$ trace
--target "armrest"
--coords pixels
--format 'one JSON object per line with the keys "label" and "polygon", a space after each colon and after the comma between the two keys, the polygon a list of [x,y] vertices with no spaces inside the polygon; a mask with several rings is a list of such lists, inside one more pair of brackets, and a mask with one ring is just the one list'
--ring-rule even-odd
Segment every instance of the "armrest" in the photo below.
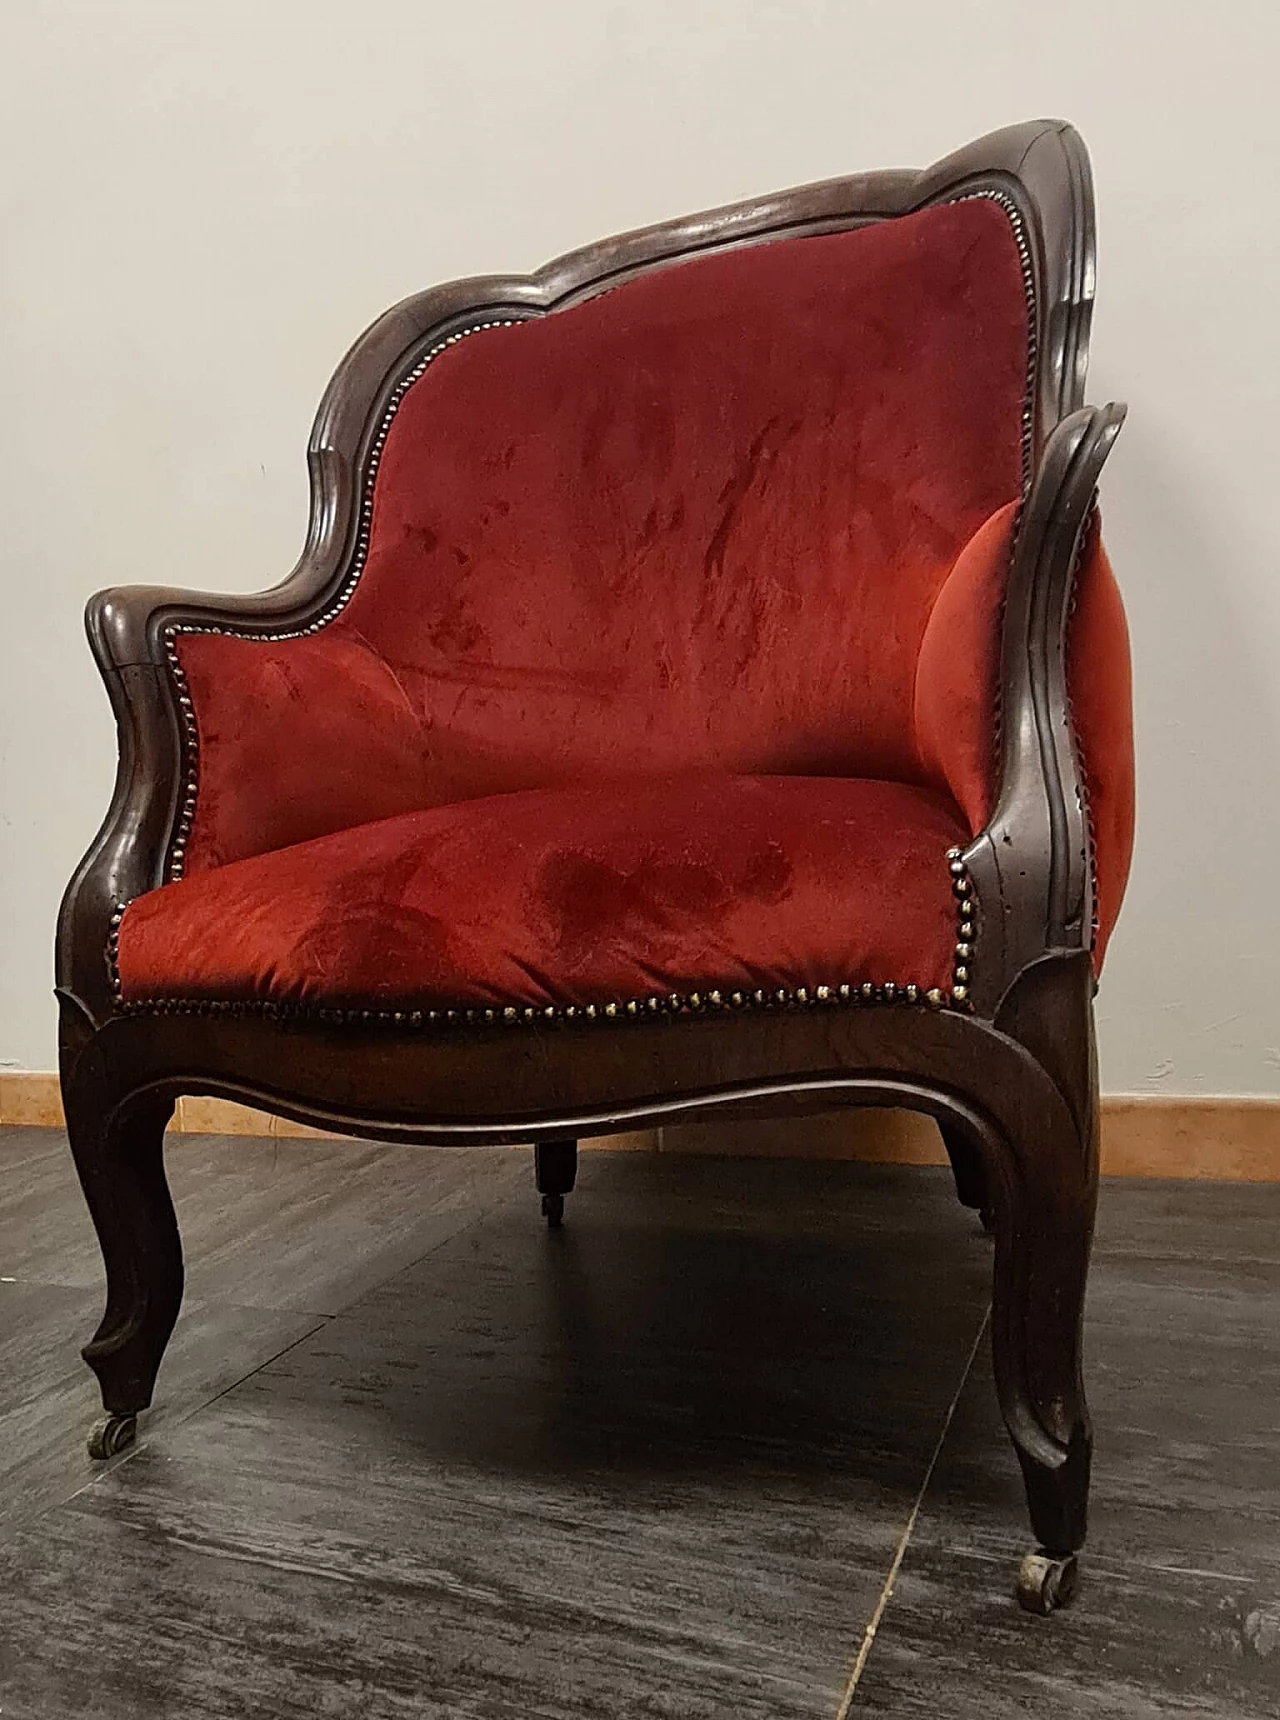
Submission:
{"label": "armrest", "polygon": [[[1023,969],[1045,955],[1095,950],[1095,873],[1088,790],[1072,700],[1072,614],[1078,570],[1091,542],[1097,479],[1124,420],[1124,407],[1113,404],[1079,410],[1062,421],[1049,437],[1019,521],[1007,583],[999,663],[999,783],[995,806],[965,856],[981,904],[983,955],[974,989],[977,1008],[990,1013]],[[1119,623],[1121,664],[1101,692],[1125,703],[1115,720],[1128,737],[1128,650],[1114,586],[1103,559],[1084,619],[1094,628]],[[1132,754],[1118,743],[1114,767],[1121,777],[1128,762],[1128,797],[1118,783],[1122,806],[1113,821],[1125,853],[1109,857],[1111,894],[1122,888],[1132,816]]]}
{"label": "armrest", "polygon": [[[352,629],[262,640],[223,630],[244,624],[221,603],[209,631],[177,636],[178,677],[168,664],[163,633],[159,637],[160,662],[107,662],[90,627],[118,724],[119,760],[115,792],[105,823],[67,891],[59,926],[58,983],[82,998],[99,991],[111,918],[118,908],[173,877],[416,808],[424,803],[426,750],[419,722],[390,666]],[[144,644],[156,609],[171,619],[169,605],[155,606],[152,592],[105,593],[113,626],[124,622]],[[184,600],[181,619],[202,625],[194,606]],[[203,817],[194,817],[197,779]]]}
{"label": "armrest", "polygon": [[307,457],[310,480],[310,517],[302,557],[287,579],[268,591],[240,596],[210,595],[160,587],[121,588],[98,593],[88,604],[85,625],[118,722],[119,762],[113,797],[104,822],[64,893],[56,942],[57,987],[67,1019],[102,1020],[116,1007],[105,952],[116,907],[163,882],[166,856],[182,817],[187,707],[180,703],[168,664],[165,633],[173,622],[212,630],[304,630],[340,586],[357,544],[359,483],[376,436],[380,412],[410,353],[445,337],[453,327],[498,304],[511,316],[541,307],[563,283],[553,271],[544,285],[540,277],[485,278],[452,282],[417,295],[384,313],[356,342],[329,385],[313,426]]}
{"label": "armrest", "polygon": [[164,629],[174,620],[207,627],[248,627],[303,616],[321,600],[340,566],[354,483],[351,459],[319,442],[320,419],[308,456],[311,478],[311,519],[302,557],[286,580],[269,591],[239,596],[157,587],[112,588],[95,594],[85,608],[86,631],[116,717],[119,761],[112,798],[102,825],[64,892],[56,940],[56,986],[65,1008],[98,1020],[114,1007],[113,989],[104,954],[115,909],[164,881],[165,858],[177,819],[183,790],[184,723],[167,660]]}

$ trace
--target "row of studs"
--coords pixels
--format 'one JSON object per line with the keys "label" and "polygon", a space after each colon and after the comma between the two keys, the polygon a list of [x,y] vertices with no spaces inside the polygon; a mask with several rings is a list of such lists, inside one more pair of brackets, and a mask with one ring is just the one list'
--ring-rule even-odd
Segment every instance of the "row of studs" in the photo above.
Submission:
{"label": "row of studs", "polygon": [[[1021,428],[1021,487],[1010,539],[1011,560],[1019,542],[1025,508],[1034,475],[1036,376],[1039,352],[1039,336],[1036,313],[1035,275],[1031,249],[1021,211],[1011,196],[998,189],[989,188],[966,194],[955,201],[989,200],[995,202],[1007,216],[1018,252],[1024,294],[1028,315],[1027,365],[1024,388]],[[993,724],[992,767],[995,781],[999,778],[1003,748],[1003,687],[1001,678],[997,677]],[[1007,585],[1000,598],[997,620],[999,638],[1003,638],[1007,598]]]}
{"label": "row of studs", "polygon": [[241,1015],[256,1014],[278,1019],[305,1019],[337,1023],[376,1023],[412,1026],[516,1026],[538,1024],[628,1020],[705,1012],[803,1008],[826,1005],[868,1006],[890,1004],[920,1005],[939,1010],[948,1007],[949,995],[938,989],[923,991],[914,983],[874,985],[869,983],[725,993],[719,989],[597,1004],[557,1006],[500,1006],[394,1011],[322,1007],[265,1000],[242,1001],[169,998],[122,1004],[123,1014]]}
{"label": "row of studs", "polygon": [[950,999],[959,1008],[969,1008],[971,973],[976,947],[976,901],[971,880],[960,848],[954,847],[948,850],[947,858],[953,893],[957,904],[957,939],[953,955],[953,969]]}
{"label": "row of studs", "polygon": [[335,619],[351,600],[365,565],[369,546],[376,477],[391,424],[407,392],[422,376],[430,364],[447,350],[473,334],[513,326],[515,318],[486,321],[461,330],[432,346],[395,386],[383,414],[368,457],[353,561],[343,588],[323,612],[305,625],[279,630],[256,632],[214,624],[174,623],[165,629],[164,640],[167,660],[176,690],[184,743],[184,790],[166,869],[169,882],[183,877],[186,847],[192,827],[198,793],[199,740],[194,705],[177,652],[176,637],[183,634],[215,635],[258,640],[282,641],[315,635]]}
{"label": "row of studs", "polygon": [[[183,797],[166,866],[166,877],[174,882],[183,876],[186,847],[191,832],[198,795],[198,734],[194,706],[176,650],[177,634],[214,634],[246,639],[288,640],[316,633],[331,622],[349,603],[363,570],[368,549],[376,473],[391,424],[405,395],[438,356],[465,338],[490,329],[514,326],[511,318],[484,322],[456,332],[431,348],[398,383],[392,393],[372,445],[363,488],[355,555],[342,590],[323,613],[302,627],[259,633],[230,627],[178,623],[166,628],[164,636],[167,660],[174,681],[183,733],[184,765]],[[965,194],[951,201],[990,200],[1006,213],[1017,246],[1028,312],[1028,358],[1021,431],[1022,492],[1025,496],[1033,472],[1035,379],[1038,351],[1032,254],[1020,209],[1006,192],[989,188]]]}
{"label": "row of studs", "polygon": [[[1095,946],[1099,927],[1096,856],[1096,848],[1088,769],[1072,704],[1070,682],[1068,677],[1064,683],[1068,724],[1075,746],[1077,758],[1077,795],[1085,828],[1091,909],[1089,949]],[[1079,577],[1097,508],[1096,499],[1086,515],[1076,546],[1070,575],[1071,585],[1068,603],[1067,628],[1068,639],[1078,603]]]}
{"label": "row of studs", "polygon": [[121,1002],[122,992],[119,970],[118,951],[120,928],[127,904],[117,904],[114,909],[110,918],[106,946],[106,962],[109,981],[112,993],[117,1002]]}
{"label": "row of studs", "polygon": [[784,1009],[839,1005],[860,1007],[892,1004],[967,1011],[976,933],[974,893],[959,847],[950,849],[947,856],[957,914],[957,939],[953,954],[953,983],[950,991],[894,982],[826,985],[808,987],[725,991],[718,988],[596,1004],[557,1006],[514,1005],[391,1011],[326,1007],[267,1000],[236,1001],[170,998],[123,1003],[118,962],[119,929],[126,907],[118,906],[111,915],[107,943],[107,964],[112,991],[124,1014],[258,1014],[277,1019],[307,1019],[338,1023],[380,1023],[398,1026],[509,1026],[580,1021],[623,1020],[724,1010]]}
{"label": "row of studs", "polygon": [[1039,356],[1039,338],[1036,313],[1035,274],[1031,248],[1021,210],[1009,194],[1001,190],[988,188],[964,194],[953,202],[985,200],[994,202],[1002,209],[1009,221],[1019,258],[1025,302],[1028,314],[1027,359],[1021,423],[1021,495],[1025,498],[1034,475],[1036,375]]}

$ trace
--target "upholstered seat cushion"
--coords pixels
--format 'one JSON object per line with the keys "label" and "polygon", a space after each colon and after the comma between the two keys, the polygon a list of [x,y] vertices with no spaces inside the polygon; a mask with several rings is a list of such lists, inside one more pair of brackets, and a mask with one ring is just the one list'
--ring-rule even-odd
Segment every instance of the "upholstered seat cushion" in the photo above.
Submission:
{"label": "upholstered seat cushion", "polygon": [[842,778],[684,774],[490,796],[366,824],[223,866],[144,894],[129,906],[119,928],[117,958],[122,996],[132,1002],[169,998],[251,1000],[397,1011],[459,1006],[583,1006],[713,988],[787,990],[847,983],[951,989],[957,924],[946,850],[970,834],[959,810],[936,791],[887,782]]}

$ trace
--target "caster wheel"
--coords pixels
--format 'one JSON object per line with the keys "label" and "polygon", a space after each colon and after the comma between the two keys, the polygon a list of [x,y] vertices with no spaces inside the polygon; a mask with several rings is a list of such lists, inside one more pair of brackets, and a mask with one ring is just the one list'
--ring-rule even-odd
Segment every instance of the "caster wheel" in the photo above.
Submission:
{"label": "caster wheel", "polygon": [[116,1414],[106,1416],[95,1422],[88,1437],[87,1444],[89,1455],[96,1460],[109,1459],[133,1443],[136,1435],[136,1416],[132,1414]]}
{"label": "caster wheel", "polygon": [[983,1231],[989,1234],[993,1234],[995,1229],[995,1213],[993,1208],[985,1206],[979,1209],[979,1218]]}
{"label": "caster wheel", "polygon": [[1078,1578],[1078,1563],[1075,1554],[1057,1558],[1043,1552],[1033,1552],[1026,1555],[1019,1570],[1017,1584],[1017,1600],[1024,1611],[1044,1616],[1068,1604],[1075,1594]]}
{"label": "caster wheel", "polygon": [[563,1223],[564,1209],[565,1205],[563,1196],[558,1194],[547,1194],[542,1196],[541,1209],[550,1229],[560,1228]]}

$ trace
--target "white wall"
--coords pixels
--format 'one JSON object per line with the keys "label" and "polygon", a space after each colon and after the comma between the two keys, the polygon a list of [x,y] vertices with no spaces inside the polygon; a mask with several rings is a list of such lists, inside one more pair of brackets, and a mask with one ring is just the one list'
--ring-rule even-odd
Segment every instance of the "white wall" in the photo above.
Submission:
{"label": "white wall", "polygon": [[1110,1091],[1273,1092],[1280,1088],[1277,754],[1280,750],[1280,419],[1276,407],[1280,280],[1280,112],[1272,85],[1280,35],[1274,4],[1153,0],[882,0],[644,0],[492,0],[468,7],[411,0],[40,0],[6,6],[0,53],[0,561],[3,568],[4,961],[0,976],[0,1059],[10,1067],[53,1067],[50,940],[61,885],[104,811],[113,774],[113,726],[80,630],[84,597],[105,583],[145,579],[240,590],[276,582],[293,562],[304,522],[303,446],[313,408],[335,362],[359,328],[398,296],[452,274],[524,268],[604,233],[811,178],[932,159],[989,128],[1042,113],[1072,118],[1092,147],[1100,204],[1100,270],[1091,397],[1127,397],[1132,418],[1106,476],[1105,517],[1135,636],[1141,825],[1135,873],[1101,996],[1103,1079]]}

